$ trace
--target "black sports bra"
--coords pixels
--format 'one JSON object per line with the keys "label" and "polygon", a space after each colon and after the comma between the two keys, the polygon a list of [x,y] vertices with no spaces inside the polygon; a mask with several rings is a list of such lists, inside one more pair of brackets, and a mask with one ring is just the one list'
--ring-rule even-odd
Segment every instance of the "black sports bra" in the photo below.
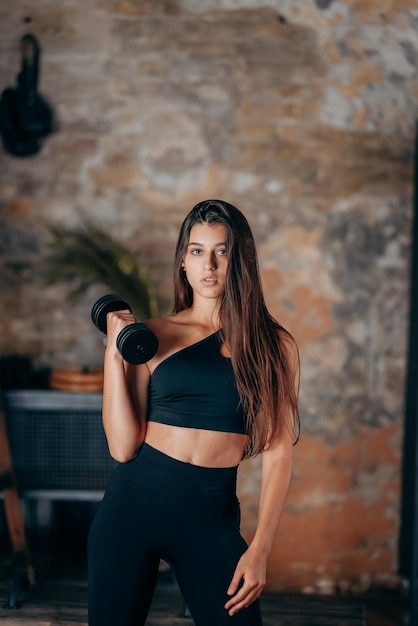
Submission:
{"label": "black sports bra", "polygon": [[148,421],[158,422],[163,424],[216,431],[245,434],[245,419],[236,384],[230,359],[220,353],[221,344],[219,334],[216,332],[208,337],[169,356],[156,367],[150,379],[148,404]]}

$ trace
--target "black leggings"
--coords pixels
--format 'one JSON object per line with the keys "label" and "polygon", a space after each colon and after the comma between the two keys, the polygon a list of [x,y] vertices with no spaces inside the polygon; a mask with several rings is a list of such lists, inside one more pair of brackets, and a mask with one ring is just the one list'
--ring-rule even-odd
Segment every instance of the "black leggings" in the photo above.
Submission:
{"label": "black leggings", "polygon": [[91,525],[88,542],[89,580],[89,626],[140,626],[144,624],[150,607],[157,577],[160,558],[171,565],[186,603],[197,626],[262,626],[258,600],[230,618],[224,606],[228,598],[226,591],[232,579],[237,563],[247,546],[240,533],[240,511],[236,493],[236,468],[210,468],[197,466],[176,460],[143,443],[137,458],[132,461],[119,465],[113,473],[102,502]]}

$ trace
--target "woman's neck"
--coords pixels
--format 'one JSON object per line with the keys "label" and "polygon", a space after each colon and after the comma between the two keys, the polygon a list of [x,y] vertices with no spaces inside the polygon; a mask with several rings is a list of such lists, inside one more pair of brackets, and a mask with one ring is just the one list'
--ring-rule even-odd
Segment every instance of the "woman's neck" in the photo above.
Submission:
{"label": "woman's neck", "polygon": [[217,331],[221,326],[220,315],[220,307],[218,302],[213,306],[208,306],[207,300],[202,303],[198,301],[193,303],[191,307],[183,312],[184,315],[187,319],[188,323],[204,326],[210,330]]}

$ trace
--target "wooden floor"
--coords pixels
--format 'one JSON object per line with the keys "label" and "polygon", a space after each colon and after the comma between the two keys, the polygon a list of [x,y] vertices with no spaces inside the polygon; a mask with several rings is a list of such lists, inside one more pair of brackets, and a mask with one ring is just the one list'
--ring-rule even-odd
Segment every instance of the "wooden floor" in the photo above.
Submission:
{"label": "wooden floor", "polygon": [[[1,608],[7,602],[8,588],[4,585],[0,586],[0,622],[2,626],[87,626],[86,587],[82,585],[74,585],[45,583],[33,589],[26,598],[22,595],[23,605],[17,609]],[[363,602],[359,599],[323,598],[308,596],[286,596],[265,594],[262,599],[263,626],[365,626],[365,614]],[[193,626],[193,620],[182,617],[183,605],[181,597],[176,587],[172,584],[160,584],[157,590],[146,626]]]}

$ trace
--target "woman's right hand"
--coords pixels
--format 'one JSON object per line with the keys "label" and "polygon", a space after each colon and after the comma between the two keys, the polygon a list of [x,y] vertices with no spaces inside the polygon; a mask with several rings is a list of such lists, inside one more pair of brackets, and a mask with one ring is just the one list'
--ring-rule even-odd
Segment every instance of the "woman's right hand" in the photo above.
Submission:
{"label": "woman's right hand", "polygon": [[107,353],[121,356],[116,346],[116,341],[119,334],[125,327],[136,322],[137,320],[133,315],[129,309],[128,309],[109,312],[106,317],[107,331],[107,340],[106,351]]}

